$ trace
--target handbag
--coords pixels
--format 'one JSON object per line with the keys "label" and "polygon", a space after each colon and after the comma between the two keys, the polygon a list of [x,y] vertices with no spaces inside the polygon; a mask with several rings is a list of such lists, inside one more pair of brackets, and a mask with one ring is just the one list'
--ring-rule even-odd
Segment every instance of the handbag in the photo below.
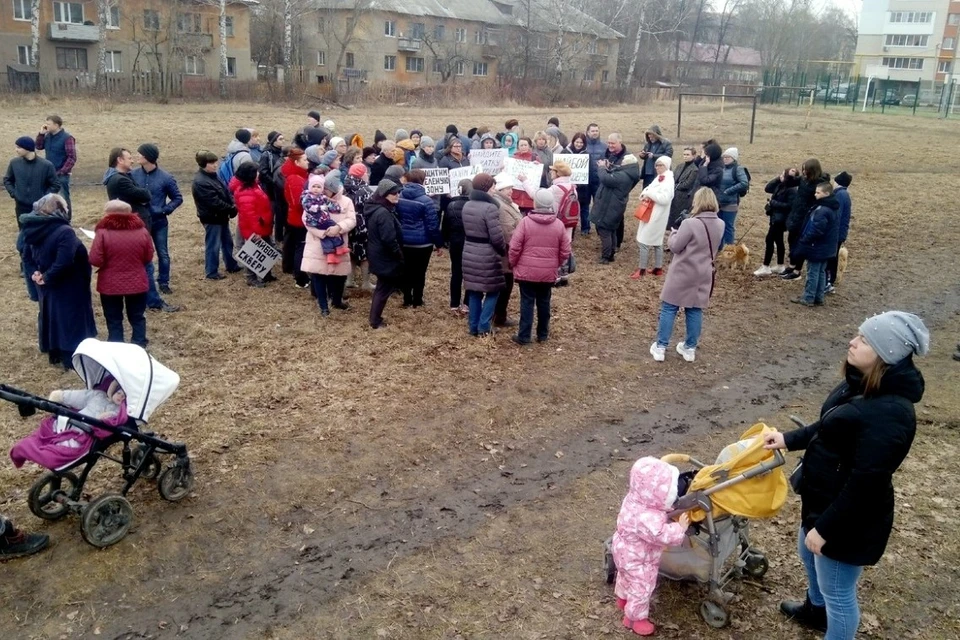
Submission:
{"label": "handbag", "polygon": [[715,254],[712,247],[712,238],[707,225],[701,218],[696,218],[702,223],[706,233],[708,241],[708,249],[711,259],[711,288],[708,297],[712,297],[714,291],[715,285],[716,271]]}
{"label": "handbag", "polygon": [[634,213],[635,218],[642,222],[649,222],[650,220],[655,203],[651,200],[642,200]]}

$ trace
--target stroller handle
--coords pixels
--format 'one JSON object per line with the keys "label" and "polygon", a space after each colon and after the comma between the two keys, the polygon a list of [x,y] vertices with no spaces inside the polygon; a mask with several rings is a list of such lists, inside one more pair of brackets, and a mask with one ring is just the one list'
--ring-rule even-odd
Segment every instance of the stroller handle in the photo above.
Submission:
{"label": "stroller handle", "polygon": [[[52,414],[66,417],[74,421],[93,427],[103,427],[103,422],[82,414],[70,407],[29,393],[4,384],[0,384],[0,399],[8,401],[22,407],[31,407]],[[115,428],[122,430],[123,426]]]}
{"label": "stroller handle", "polygon": [[802,419],[797,416],[793,415],[789,415],[789,419],[801,428],[806,428],[804,427],[808,426]]}

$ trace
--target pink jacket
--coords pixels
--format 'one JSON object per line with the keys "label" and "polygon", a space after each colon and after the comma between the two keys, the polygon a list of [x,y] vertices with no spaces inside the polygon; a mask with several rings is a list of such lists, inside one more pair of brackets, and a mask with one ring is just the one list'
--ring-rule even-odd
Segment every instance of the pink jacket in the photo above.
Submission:
{"label": "pink jacket", "polygon": [[[329,264],[322,250],[321,241],[326,235],[327,231],[313,228],[306,226],[307,234],[301,266],[303,272],[322,275],[343,276],[349,276],[351,269],[351,261],[348,255],[344,255],[338,264]],[[356,216],[353,202],[341,191],[333,198],[341,208],[341,213],[331,214],[331,219],[340,227],[341,237],[346,246],[348,246],[348,234],[356,225]],[[306,214],[302,214],[302,220],[305,220]]]}
{"label": "pink jacket", "polygon": [[650,598],[656,585],[659,564],[664,547],[682,544],[686,531],[677,523],[668,520],[667,515],[677,498],[679,472],[677,468],[653,457],[645,457],[638,460],[631,469],[630,488],[622,503],[617,522],[617,530],[613,537],[613,553],[618,572],[615,592],[618,597],[627,600],[625,616],[633,621],[648,619]]}
{"label": "pink jacket", "polygon": [[541,212],[533,211],[520,221],[511,238],[508,257],[516,280],[530,282],[556,282],[558,268],[568,260],[571,253],[571,243],[564,226],[553,212]]}

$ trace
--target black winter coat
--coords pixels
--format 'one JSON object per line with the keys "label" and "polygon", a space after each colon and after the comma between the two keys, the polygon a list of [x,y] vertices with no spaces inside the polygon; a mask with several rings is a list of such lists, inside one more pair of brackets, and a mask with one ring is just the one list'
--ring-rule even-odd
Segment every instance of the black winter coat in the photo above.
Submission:
{"label": "black winter coat", "polygon": [[815,191],[818,184],[829,182],[831,179],[829,174],[823,174],[819,180],[815,181],[811,181],[804,177],[801,177],[797,185],[797,193],[789,216],[787,222],[787,229],[792,233],[797,234],[802,232],[809,215],[816,204]]}
{"label": "black winter coat", "polygon": [[463,246],[465,240],[465,234],[462,215],[464,206],[469,200],[469,196],[458,196],[450,200],[443,218],[441,229],[446,246],[457,245]]}
{"label": "black winter coat", "polygon": [[698,176],[695,191],[701,187],[707,187],[712,189],[719,202],[721,191],[721,184],[723,179],[724,169],[722,161],[718,160],[712,160],[708,165],[700,164],[698,168]]}
{"label": "black winter coat", "polygon": [[674,198],[671,204],[668,227],[675,228],[681,212],[684,210],[691,211],[693,198],[697,185],[698,168],[694,161],[682,165],[674,172],[675,184],[675,191]]}
{"label": "black winter coat", "polygon": [[641,181],[639,163],[614,167],[613,170],[599,169],[599,176],[600,186],[594,199],[594,205],[590,211],[590,219],[599,229],[610,230],[616,230],[624,215],[631,190]]}
{"label": "black winter coat", "polygon": [[117,171],[108,178],[105,183],[108,199],[113,200],[120,200],[130,205],[132,209],[144,223],[149,232],[152,227],[152,217],[150,211],[151,194],[149,190],[139,186],[135,183],[130,174]]}
{"label": "black winter coat", "polygon": [[284,162],[282,155],[281,150],[271,144],[266,147],[260,157],[258,173],[260,185],[271,201],[284,200],[283,179],[280,169]]}
{"label": "black winter coat", "polygon": [[8,193],[22,208],[27,209],[31,208],[33,204],[47,194],[59,192],[61,186],[53,164],[43,158],[35,157],[32,161],[21,157],[17,157],[10,161],[7,171],[4,177],[4,186]]}
{"label": "black winter coat", "polygon": [[401,225],[394,211],[394,204],[375,196],[366,202],[363,211],[367,226],[367,255],[372,273],[379,277],[396,280],[402,279],[404,272],[403,235]]}
{"label": "black winter coat", "polygon": [[788,450],[805,450],[800,491],[802,526],[807,532],[815,528],[826,542],[822,550],[824,556],[841,562],[861,566],[876,564],[884,553],[894,522],[894,492],[892,478],[908,453],[915,435],[916,421],[914,406],[924,395],[924,379],[910,357],[886,370],[878,392],[866,398],[862,395],[863,375],[851,366],[845,381],[833,390],[822,407],[820,420],[810,426],[784,434]]}
{"label": "black winter coat", "polygon": [[779,176],[768,182],[765,188],[765,192],[771,195],[766,211],[771,224],[780,224],[785,225],[792,209],[793,203],[796,197],[798,178],[787,177],[782,183]]}
{"label": "black winter coat", "polygon": [[383,178],[387,170],[388,169],[395,164],[393,159],[385,155],[381,154],[374,161],[371,168],[370,183],[371,186],[376,187]]}
{"label": "black winter coat", "polygon": [[192,193],[198,217],[202,224],[228,224],[230,219],[237,215],[237,210],[232,195],[216,174],[209,173],[201,169],[195,175],[192,185]]}

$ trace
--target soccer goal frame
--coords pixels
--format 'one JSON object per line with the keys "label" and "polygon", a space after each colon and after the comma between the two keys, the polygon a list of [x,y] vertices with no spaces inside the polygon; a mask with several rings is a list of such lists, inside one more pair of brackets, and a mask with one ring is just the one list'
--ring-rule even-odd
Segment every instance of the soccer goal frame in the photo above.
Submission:
{"label": "soccer goal frame", "polygon": [[722,115],[725,100],[752,100],[749,144],[753,144],[756,118],[757,102],[758,98],[756,94],[737,94],[715,93],[681,92],[678,96],[677,140],[681,138],[682,112],[683,99],[685,96],[694,97],[709,97],[721,99],[721,113]]}

